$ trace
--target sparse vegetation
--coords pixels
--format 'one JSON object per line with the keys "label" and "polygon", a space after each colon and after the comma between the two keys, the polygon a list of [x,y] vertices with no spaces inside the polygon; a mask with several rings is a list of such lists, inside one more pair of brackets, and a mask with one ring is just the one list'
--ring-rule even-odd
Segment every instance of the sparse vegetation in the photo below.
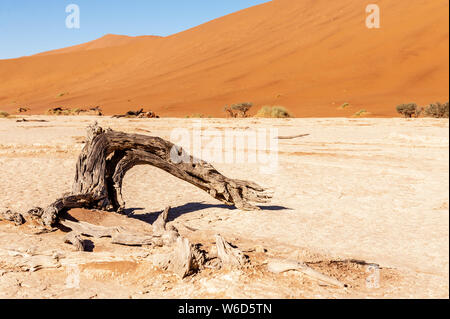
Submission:
{"label": "sparse vegetation", "polygon": [[338,108],[341,109],[345,109],[351,105],[349,103],[345,103],[343,104]]}
{"label": "sparse vegetation", "polygon": [[102,116],[102,110],[97,106],[88,109],[84,109],[76,108],[70,109],[59,107],[48,109],[46,112],[47,115],[61,115],[65,116],[74,115],[78,115],[82,114],[87,115],[93,115]]}
{"label": "sparse vegetation", "polygon": [[62,92],[64,93],[60,93],[56,96],[58,97],[61,97],[69,93],[65,92]]}
{"label": "sparse vegetation", "polygon": [[231,106],[225,106],[224,111],[228,113],[229,113],[230,117],[234,118],[238,118],[239,117],[244,118],[248,117],[248,111],[252,108],[253,104],[249,102],[245,102],[243,103],[232,104]]}
{"label": "sparse vegetation", "polygon": [[357,112],[352,116],[357,117],[358,117],[370,115],[371,113],[364,109],[361,110]]}
{"label": "sparse vegetation", "polygon": [[253,105],[253,103],[246,102],[244,103],[240,103],[231,105],[231,108],[236,111],[237,111],[240,116],[244,118],[248,116],[247,113],[252,107]]}
{"label": "sparse vegetation", "polygon": [[27,107],[19,107],[17,110],[18,113],[24,113],[29,111],[31,109]]}
{"label": "sparse vegetation", "polygon": [[47,110],[46,113],[48,115],[75,115],[78,113],[76,113],[78,109],[67,109],[59,107],[55,107],[57,108],[52,108]]}
{"label": "sparse vegetation", "polygon": [[11,115],[10,114],[4,111],[0,111],[0,118],[7,118]]}
{"label": "sparse vegetation", "polygon": [[427,116],[435,118],[449,118],[449,102],[442,104],[439,102],[438,102],[430,104],[428,107],[426,107],[424,112],[426,116]]}
{"label": "sparse vegetation", "polygon": [[291,118],[292,116],[287,109],[281,106],[263,106],[257,113],[254,117],[271,118]]}
{"label": "sparse vegetation", "polygon": [[193,113],[195,114],[187,115],[186,118],[203,118],[207,117],[203,114],[199,113]]}
{"label": "sparse vegetation", "polygon": [[423,108],[417,107],[419,106],[415,103],[409,103],[405,104],[402,104],[398,105],[396,109],[398,113],[403,115],[406,118],[410,118],[414,117],[416,118],[420,116],[423,110]]}
{"label": "sparse vegetation", "polygon": [[131,110],[125,113],[126,114],[114,115],[111,117],[115,118],[159,118],[159,117],[156,113],[152,111],[147,111],[149,112],[144,111],[144,108],[142,108],[136,111],[131,111]]}

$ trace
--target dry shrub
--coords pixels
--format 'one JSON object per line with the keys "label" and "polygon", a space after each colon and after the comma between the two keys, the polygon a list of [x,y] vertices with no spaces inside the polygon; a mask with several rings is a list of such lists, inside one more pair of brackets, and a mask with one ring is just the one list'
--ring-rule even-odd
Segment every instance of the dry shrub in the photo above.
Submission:
{"label": "dry shrub", "polygon": [[0,111],[0,118],[7,118],[11,115],[10,114],[4,111]]}
{"label": "dry shrub", "polygon": [[224,111],[228,113],[232,118],[239,118],[237,117],[243,118],[247,118],[248,116],[248,111],[252,108],[253,104],[254,103],[248,102],[244,102],[242,103],[233,104],[230,106],[225,106]]}
{"label": "dry shrub", "polygon": [[423,108],[419,108],[417,104],[415,103],[409,103],[405,104],[402,104],[398,105],[396,109],[398,113],[403,115],[406,118],[410,118],[415,117],[415,118],[419,117],[423,110]]}
{"label": "dry shrub", "polygon": [[61,115],[65,116],[74,115],[81,115],[79,114],[86,115],[95,115],[102,116],[102,111],[98,106],[91,108],[87,109],[83,109],[77,108],[70,109],[59,107],[48,109],[46,112],[47,115]]}
{"label": "dry shrub", "polygon": [[30,111],[30,108],[26,107],[19,107],[17,110],[18,113],[24,113]]}
{"label": "dry shrub", "polygon": [[367,116],[371,114],[371,113],[364,109],[361,110],[357,112],[352,116],[356,117]]}
{"label": "dry shrub", "polygon": [[425,108],[425,115],[430,117],[437,118],[449,118],[449,102],[442,104],[439,102],[438,102],[430,104],[428,107]]}
{"label": "dry shrub", "polygon": [[206,118],[206,116],[204,114],[200,113],[193,113],[195,114],[187,115],[186,118]]}
{"label": "dry shrub", "polygon": [[287,109],[281,106],[263,106],[257,113],[254,117],[269,118],[291,118],[292,116]]}

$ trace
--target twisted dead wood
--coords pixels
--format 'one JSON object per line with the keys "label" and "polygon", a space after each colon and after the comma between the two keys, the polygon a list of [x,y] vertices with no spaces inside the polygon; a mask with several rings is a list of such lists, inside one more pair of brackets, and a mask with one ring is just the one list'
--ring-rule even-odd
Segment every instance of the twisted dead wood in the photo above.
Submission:
{"label": "twisted dead wood", "polygon": [[254,183],[246,181],[231,179],[221,174],[210,164],[186,154],[183,149],[162,138],[114,131],[110,129],[105,130],[95,124],[88,128],[88,135],[86,143],[78,159],[75,178],[71,195],[59,199],[45,209],[41,217],[45,225],[50,225],[54,224],[61,212],[74,208],[98,209],[112,211],[122,211],[126,206],[122,196],[122,184],[125,174],[134,166],[147,164],[161,169],[207,192],[213,197],[228,205],[234,205],[241,210],[259,210],[257,206],[250,204],[250,202],[263,203],[268,202],[272,196],[265,189]]}

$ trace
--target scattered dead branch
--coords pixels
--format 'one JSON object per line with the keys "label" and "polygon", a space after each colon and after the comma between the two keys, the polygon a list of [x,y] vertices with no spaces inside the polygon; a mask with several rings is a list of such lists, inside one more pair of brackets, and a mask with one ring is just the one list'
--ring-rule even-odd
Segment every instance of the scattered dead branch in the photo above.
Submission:
{"label": "scattered dead branch", "polygon": [[57,107],[49,109],[45,112],[49,115],[85,115],[100,116],[104,115],[100,107],[96,106],[97,107],[92,107],[87,109],[77,108],[70,109],[68,108]]}
{"label": "scattered dead branch", "polygon": [[46,269],[57,268],[61,267],[57,257],[53,255],[49,254],[38,254],[31,251],[23,251],[12,249],[6,249],[0,248],[0,259],[4,263],[8,265],[6,270],[12,271],[33,272],[42,269]]}
{"label": "scattered dead branch", "polygon": [[160,215],[157,220],[152,226],[152,230],[146,233],[133,232],[125,227],[107,227],[95,225],[80,221],[76,222],[68,220],[60,219],[59,223],[72,230],[65,238],[65,242],[71,243],[81,250],[81,235],[97,238],[110,237],[112,243],[127,246],[138,246],[171,247],[173,251],[171,253],[162,255],[156,259],[157,266],[175,273],[183,278],[194,273],[203,268],[206,259],[205,252],[201,251],[196,245],[192,245],[187,238],[181,237],[175,227],[166,225],[170,208],[166,208]]}
{"label": "scattered dead branch", "polygon": [[278,136],[277,139],[284,140],[294,139],[298,138],[305,137],[309,136],[311,134],[299,134],[301,135],[285,136]]}
{"label": "scattered dead branch", "polygon": [[143,108],[140,109],[136,111],[129,111],[124,114],[120,115],[114,115],[113,118],[159,118],[159,117],[155,112],[151,111],[145,112]]}
{"label": "scattered dead branch", "polygon": [[71,229],[74,232],[82,235],[91,237],[96,238],[103,238],[107,237],[111,238],[114,233],[118,231],[118,228],[114,227],[109,227],[99,226],[91,224],[84,222],[76,222],[68,220],[60,219],[59,223],[64,226]]}
{"label": "scattered dead branch", "polygon": [[0,211],[0,220],[4,220],[14,222],[14,224],[18,226],[23,224],[25,223],[25,219],[24,218],[20,213],[14,212],[10,210],[7,210],[3,212]]}
{"label": "scattered dead branch", "polygon": [[275,273],[281,273],[289,271],[298,271],[311,278],[320,282],[322,282],[335,287],[343,288],[347,287],[347,285],[333,278],[323,274],[315,270],[303,263],[297,262],[298,261],[286,260],[275,259],[269,261],[267,265],[269,271]]}
{"label": "scattered dead branch", "polygon": [[24,118],[16,120],[16,122],[40,122],[38,123],[48,122],[47,120],[33,119],[27,119]]}

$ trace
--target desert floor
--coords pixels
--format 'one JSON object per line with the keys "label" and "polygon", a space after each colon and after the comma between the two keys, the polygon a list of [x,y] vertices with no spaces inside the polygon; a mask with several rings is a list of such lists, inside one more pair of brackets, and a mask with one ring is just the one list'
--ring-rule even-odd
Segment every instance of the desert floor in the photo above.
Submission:
{"label": "desert floor", "polygon": [[[49,233],[36,231],[26,225],[18,227],[0,220],[0,297],[7,298],[274,298],[380,298],[449,298],[449,120],[395,118],[391,119],[244,119],[240,120],[202,119],[203,128],[246,130],[275,127],[281,136],[310,134],[299,138],[279,140],[279,167],[276,173],[262,173],[258,164],[238,163],[233,164],[215,163],[215,167],[228,177],[251,180],[272,189],[275,195],[271,203],[263,206],[260,212],[244,212],[224,206],[202,191],[153,167],[143,166],[133,168],[124,179],[124,195],[131,218],[152,222],[155,215],[169,205],[174,207],[169,220],[186,236],[207,246],[213,244],[214,234],[219,233],[249,255],[256,266],[250,269],[236,270],[205,271],[183,280],[154,267],[150,261],[151,248],[115,246],[106,239],[92,239],[92,251],[81,253],[63,242],[64,233],[60,230]],[[169,139],[173,128],[192,129],[196,119],[119,119],[88,117],[55,117],[33,116],[26,119],[40,119],[48,122],[18,122],[14,119],[0,119],[0,210],[11,209],[23,212],[34,206],[46,206],[71,188],[77,156],[82,147],[86,126],[97,120],[101,126],[128,132],[158,136]],[[292,271],[282,274],[270,274],[265,269],[265,261],[273,257],[299,260],[350,285],[346,289],[330,287]],[[63,261],[57,268],[27,269],[26,263],[41,254]],[[366,283],[374,278],[379,278],[377,287]],[[75,272],[80,284],[71,285]]]}

